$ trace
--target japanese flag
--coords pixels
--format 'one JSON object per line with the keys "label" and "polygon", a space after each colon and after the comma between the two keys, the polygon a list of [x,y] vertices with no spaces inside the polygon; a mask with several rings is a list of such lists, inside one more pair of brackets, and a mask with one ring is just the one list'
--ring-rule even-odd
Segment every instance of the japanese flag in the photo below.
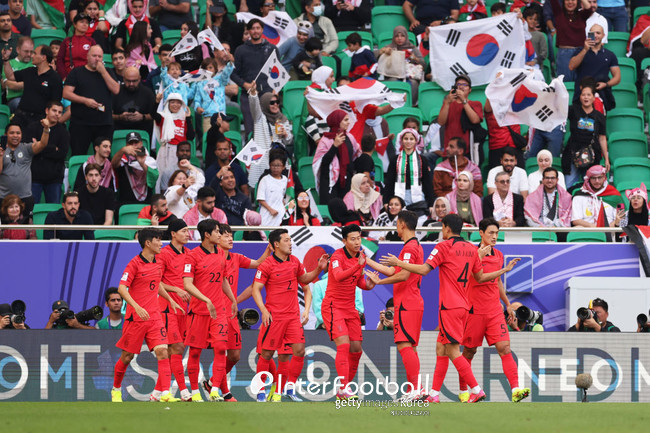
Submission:
{"label": "japanese flag", "polygon": [[262,149],[251,139],[241,151],[237,154],[235,158],[243,162],[246,166],[248,168],[259,163],[264,155],[267,151]]}
{"label": "japanese flag", "polygon": [[259,75],[265,75],[267,78],[267,82],[271,89],[279,92],[290,79],[289,74],[278,59],[276,51],[274,50],[269,57],[260,71]]}
{"label": "japanese flag", "polygon": [[506,69],[498,72],[496,78],[487,87],[485,93],[491,104],[497,123],[501,126],[524,124],[543,131],[550,131],[565,122],[568,116],[569,94],[563,82],[563,76],[554,79],[548,85],[543,81],[533,79],[534,71],[522,69]]}
{"label": "japanese flag", "polygon": [[217,37],[214,33],[210,28],[206,28],[206,29],[198,33],[198,44],[208,43],[213,49],[223,51],[225,49]]}
{"label": "japanese flag", "polygon": [[523,28],[515,13],[509,13],[495,17],[430,28],[429,42],[430,46],[430,57],[433,81],[437,82],[443,89],[450,90],[458,75],[468,75],[474,86],[489,83],[495,76],[497,71],[504,68],[523,68],[525,64],[525,40]]}
{"label": "japanese flag", "polygon": [[199,44],[196,38],[189,32],[178,42],[169,55],[171,57],[188,52],[198,46]]}

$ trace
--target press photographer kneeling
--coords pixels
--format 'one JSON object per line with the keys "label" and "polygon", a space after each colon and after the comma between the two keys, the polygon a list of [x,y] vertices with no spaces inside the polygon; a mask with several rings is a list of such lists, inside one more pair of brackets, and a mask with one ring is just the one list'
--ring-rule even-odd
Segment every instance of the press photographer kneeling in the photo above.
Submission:
{"label": "press photographer kneeling", "polygon": [[575,325],[568,329],[569,332],[620,332],[620,329],[607,320],[608,318],[608,306],[607,302],[599,298],[590,301],[588,308],[582,307],[577,310],[577,315],[578,319]]}

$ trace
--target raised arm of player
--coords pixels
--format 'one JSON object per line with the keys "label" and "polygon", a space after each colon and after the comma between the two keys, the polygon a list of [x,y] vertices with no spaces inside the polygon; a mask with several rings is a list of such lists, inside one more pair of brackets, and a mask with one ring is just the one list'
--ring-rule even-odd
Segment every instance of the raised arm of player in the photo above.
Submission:
{"label": "raised arm of player", "polygon": [[128,289],[126,285],[120,284],[118,287],[118,292],[123,299],[129,305],[133,308],[138,315],[143,321],[147,321],[150,317],[148,312],[144,308],[140,307],[134,299],[129,295]]}
{"label": "raised arm of player", "polygon": [[373,269],[387,276],[391,276],[395,274],[395,268],[392,266],[386,266],[379,263],[368,257],[366,259],[366,263]]}
{"label": "raised arm of player", "polygon": [[363,272],[362,272],[357,281],[356,285],[363,290],[372,290],[375,286],[376,285],[374,281],[369,279],[366,279]]}
{"label": "raised arm of player", "polygon": [[163,288],[164,283],[161,282],[159,286],[158,294],[162,297],[169,303],[171,308],[174,313],[178,310],[179,310],[184,314],[185,314],[185,310],[181,307],[170,297],[165,288]]}
{"label": "raised arm of player", "polygon": [[247,268],[248,269],[257,269],[262,262],[272,253],[272,248],[271,250],[270,244],[268,244],[263,254],[256,260],[252,260]]}
{"label": "raised arm of player", "polygon": [[249,285],[237,298],[237,300],[238,304],[248,299],[252,296],[252,285]]}
{"label": "raised arm of player", "polygon": [[[335,281],[340,282],[346,279],[363,270],[366,262],[366,258],[363,254],[359,254],[359,261],[356,265],[349,268],[345,270],[342,269],[342,267],[337,265],[337,260],[334,261],[332,267],[331,271],[329,273],[328,278],[333,278]],[[363,272],[360,273],[363,275]]]}
{"label": "raised arm of player", "polygon": [[482,269],[475,273],[474,272],[474,277],[478,284],[493,280],[508,272],[512,270],[516,264],[520,261],[520,258],[515,258],[510,261],[507,266],[497,271],[489,273],[484,273]]}
{"label": "raised arm of player", "polygon": [[311,309],[312,297],[312,293],[309,284],[303,285],[305,306],[301,318],[301,322],[303,326],[309,321],[309,313]]}
{"label": "raised arm of player", "polygon": [[298,277],[298,281],[302,284],[307,284],[313,281],[317,278],[321,271],[326,270],[329,257],[326,253],[319,258],[317,267],[313,269],[313,270]]}
{"label": "raised arm of player", "polygon": [[222,286],[222,290],[224,294],[228,297],[232,304],[231,309],[232,319],[236,316],[238,311],[237,300],[233,294],[231,287],[227,279],[224,278],[223,281]]}
{"label": "raised arm of player", "polygon": [[210,318],[216,319],[217,317],[216,310],[210,299],[201,293],[200,291],[193,283],[194,278],[190,277],[183,277],[184,285],[184,289],[191,295],[200,301],[205,302],[208,309],[210,313]]}
{"label": "raised arm of player", "polygon": [[160,282],[161,286],[165,291],[169,292],[173,292],[178,294],[184,302],[189,302],[191,298],[191,295],[186,291],[184,289],[169,285],[165,284],[166,283]]}
{"label": "raised arm of player", "polygon": [[500,298],[506,306],[506,310],[509,316],[513,319],[515,319],[515,313],[511,305],[506,293],[505,287],[500,277],[497,282],[499,288]]}
{"label": "raised arm of player", "polygon": [[259,282],[254,282],[252,286],[252,295],[255,302],[257,306],[262,314],[262,324],[267,326],[271,323],[272,319],[270,312],[266,309],[261,293],[262,287],[263,289],[263,284]]}
{"label": "raised arm of player", "polygon": [[430,265],[426,263],[422,264],[414,264],[406,263],[400,260],[394,255],[389,253],[388,255],[381,257],[380,262],[384,265],[388,266],[399,267],[404,270],[421,275],[425,276],[433,269]]}
{"label": "raised arm of player", "polygon": [[366,276],[376,285],[385,285],[397,283],[406,281],[409,277],[411,273],[403,269],[398,272],[391,275],[383,279],[379,279],[379,274],[366,271]]}

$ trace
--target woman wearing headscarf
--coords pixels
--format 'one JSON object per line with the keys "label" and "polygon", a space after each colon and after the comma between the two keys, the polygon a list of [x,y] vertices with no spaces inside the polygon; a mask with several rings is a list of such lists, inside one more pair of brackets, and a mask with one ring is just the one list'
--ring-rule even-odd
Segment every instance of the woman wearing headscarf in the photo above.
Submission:
{"label": "woman wearing headscarf", "polygon": [[403,198],[407,206],[421,215],[427,214],[429,207],[433,205],[434,198],[432,174],[429,166],[416,151],[416,147],[422,142],[422,138],[416,130],[411,128],[406,128],[397,135],[397,142],[399,146],[399,154],[391,158],[385,180],[384,197],[387,198],[395,195]]}
{"label": "woman wearing headscarf", "polygon": [[[290,148],[293,142],[292,128],[292,124],[282,112],[278,95],[271,93],[266,93],[259,97],[256,89],[255,82],[253,82],[249,96],[250,110],[254,122],[253,139],[256,144],[264,154],[259,163],[252,165],[249,171],[249,186],[255,188],[259,179],[265,170],[269,169],[268,152],[275,147]],[[291,155],[291,150],[286,152]]]}
{"label": "woman wearing headscarf", "polygon": [[468,171],[463,171],[458,174],[456,182],[456,188],[446,196],[449,202],[451,213],[456,213],[463,219],[464,223],[476,226],[483,218],[482,205],[481,198],[473,192],[474,182],[472,173]]}
{"label": "woman wearing headscarf", "polygon": [[[424,227],[442,227],[442,219],[448,214],[452,213],[449,200],[445,197],[437,197],[435,201],[434,200],[433,210],[430,218],[425,221],[422,225]],[[426,241],[439,242],[443,240],[442,236],[442,232],[423,232],[424,236],[421,240],[422,242]]]}
{"label": "woman wearing headscarf", "polygon": [[[543,171],[547,168],[552,166],[553,160],[553,155],[549,150],[543,149],[537,153],[537,158],[538,170],[535,171],[529,174],[528,181],[529,189],[528,187],[529,194],[532,194],[541,184],[543,176]],[[565,178],[563,173],[559,170],[558,175],[558,185],[566,190]]]}
{"label": "woman wearing headscarf", "polygon": [[373,189],[367,176],[363,173],[359,173],[352,176],[351,186],[351,190],[345,195],[344,200],[348,209],[358,212],[362,218],[364,225],[371,225],[379,215],[383,206],[383,202],[380,193]]}
{"label": "woman wearing headscarf", "polygon": [[[312,150],[319,141],[324,133],[328,131],[328,127],[327,122],[323,119],[318,114],[307,101],[307,105],[308,115],[305,121],[305,130],[309,137],[313,141],[314,145],[310,150]],[[322,66],[312,71],[312,83],[308,87],[316,90],[317,91],[323,91],[331,89],[331,85],[335,80],[333,69],[327,66]]]}
{"label": "woman wearing headscarf", "polygon": [[[152,34],[150,40],[154,53],[158,53],[159,49],[162,44],[162,33],[156,20],[147,17],[146,12],[148,9],[148,0],[127,0],[129,15],[118,24],[114,37],[115,48],[120,48],[124,49],[129,39],[136,22],[144,21],[150,24],[152,29]],[[107,11],[107,16],[110,15]]]}
{"label": "woman wearing headscarf", "polygon": [[625,194],[629,201],[630,205],[628,211],[618,211],[615,220],[615,225],[621,227],[625,227],[629,225],[635,225],[646,226],[650,225],[647,188],[643,182],[640,186],[641,187],[625,191]]}
{"label": "woman wearing headscarf", "polygon": [[348,114],[344,111],[339,109],[334,111],[328,115],[327,120],[330,131],[324,134],[318,144],[313,161],[313,170],[321,204],[329,203],[331,198],[337,197],[342,199],[350,189],[352,176],[354,175],[354,160],[361,155],[361,149],[355,138],[347,131],[350,121]]}
{"label": "woman wearing headscarf", "polygon": [[406,73],[404,77],[398,77],[386,78],[392,80],[402,78],[410,83],[412,87],[413,103],[417,105],[418,86],[424,75],[425,63],[423,56],[419,50],[409,39],[407,29],[403,26],[399,25],[394,28],[392,42],[388,45],[380,49],[378,58],[384,55],[391,56],[392,52],[395,50],[404,52],[405,70]]}

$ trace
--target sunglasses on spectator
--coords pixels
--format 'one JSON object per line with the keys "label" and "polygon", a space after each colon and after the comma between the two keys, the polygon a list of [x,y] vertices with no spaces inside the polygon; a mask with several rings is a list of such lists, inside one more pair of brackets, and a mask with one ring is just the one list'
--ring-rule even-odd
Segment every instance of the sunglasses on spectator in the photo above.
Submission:
{"label": "sunglasses on spectator", "polygon": [[269,103],[269,105],[279,105],[279,101],[277,100],[271,100]]}

